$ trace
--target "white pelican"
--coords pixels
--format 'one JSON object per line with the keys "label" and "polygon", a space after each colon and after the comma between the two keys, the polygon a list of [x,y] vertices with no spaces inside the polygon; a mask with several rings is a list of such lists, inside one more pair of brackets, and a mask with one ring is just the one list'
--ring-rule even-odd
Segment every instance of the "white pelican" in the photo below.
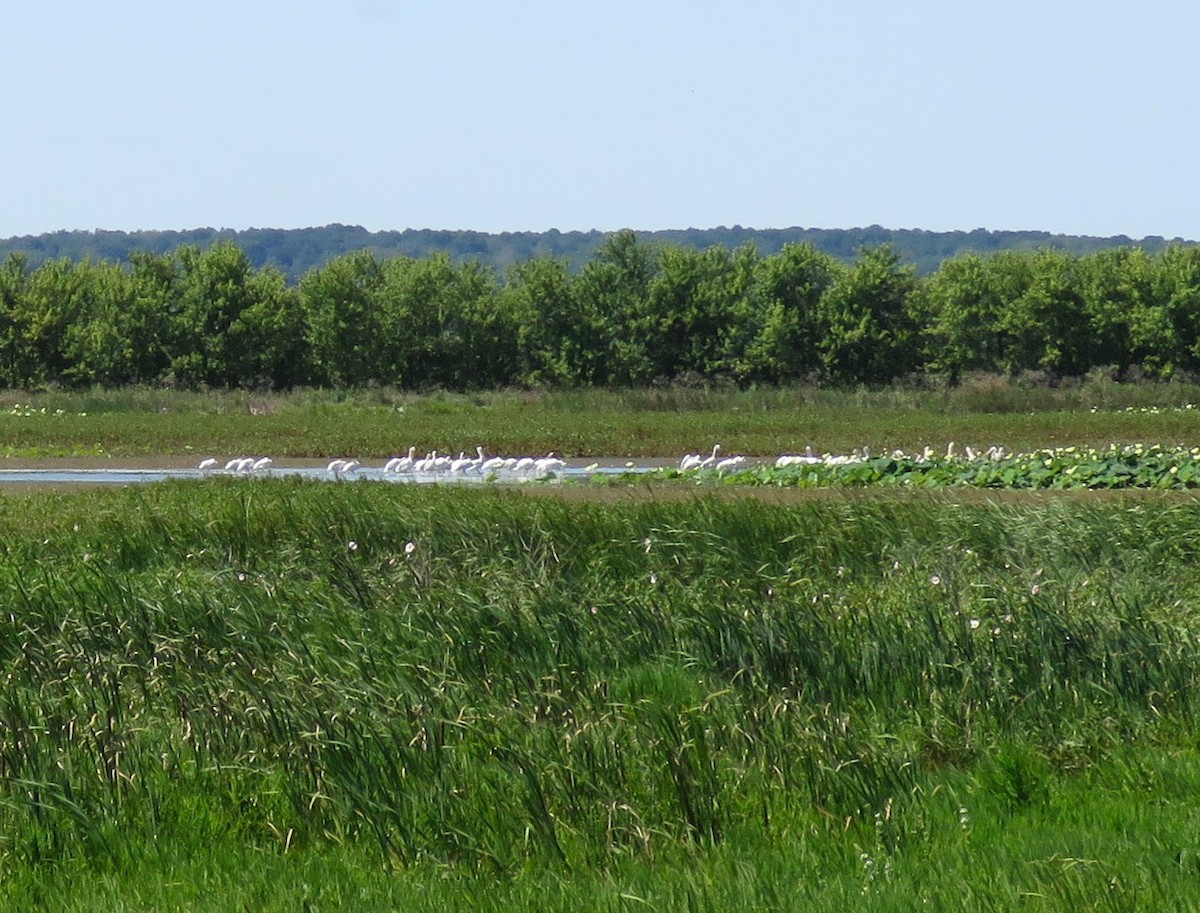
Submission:
{"label": "white pelican", "polygon": [[703,457],[698,453],[690,453],[684,455],[681,460],[679,466],[679,471],[688,471],[699,467],[703,461]]}
{"label": "white pelican", "polygon": [[412,468],[416,446],[410,446],[406,456],[396,458],[393,466],[390,471],[397,473],[401,473],[409,471]]}
{"label": "white pelican", "polygon": [[360,462],[353,459],[336,459],[327,464],[326,471],[338,477],[346,473],[352,472],[360,467]]}
{"label": "white pelican", "polygon": [[775,467],[784,467],[794,465],[806,465],[817,464],[822,462],[821,458],[813,455],[798,455],[792,454],[779,456],[775,462]]}
{"label": "white pelican", "polygon": [[539,477],[547,476],[560,470],[565,467],[565,461],[554,456],[553,451],[544,457],[535,461],[535,474]]}
{"label": "white pelican", "polygon": [[483,461],[480,466],[481,471],[487,473],[495,472],[505,468],[505,458],[497,456]]}

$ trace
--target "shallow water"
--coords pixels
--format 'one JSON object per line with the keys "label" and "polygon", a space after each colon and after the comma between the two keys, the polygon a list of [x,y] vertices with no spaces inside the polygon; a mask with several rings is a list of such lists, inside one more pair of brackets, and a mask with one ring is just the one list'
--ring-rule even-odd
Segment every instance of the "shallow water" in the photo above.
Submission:
{"label": "shallow water", "polygon": [[330,472],[325,466],[275,465],[265,469],[240,473],[221,469],[206,471],[194,468],[89,468],[69,467],[0,469],[0,486],[8,484],[27,486],[139,484],[172,480],[197,480],[209,478],[298,478],[336,482],[374,481],[395,484],[473,484],[539,482],[544,484],[571,479],[583,479],[598,475],[646,472],[658,467],[646,465],[609,464],[608,465],[565,466],[546,477],[537,478],[532,475],[502,471],[484,475],[477,472],[423,472],[389,473],[378,467],[361,466],[348,473]]}

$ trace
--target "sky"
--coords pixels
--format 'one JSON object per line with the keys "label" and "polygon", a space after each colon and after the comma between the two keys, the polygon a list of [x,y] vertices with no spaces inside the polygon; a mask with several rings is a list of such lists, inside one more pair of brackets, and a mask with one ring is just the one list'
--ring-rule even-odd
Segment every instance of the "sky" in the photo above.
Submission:
{"label": "sky", "polygon": [[1200,4],[1192,0],[989,0],[904,1],[706,0],[428,0],[20,0],[6,7],[0,81],[6,88],[4,136],[0,140],[0,238],[78,229],[300,228],[338,223],[376,230],[469,229],[488,232],[749,227],[1038,230],[1064,234],[1200,239]]}

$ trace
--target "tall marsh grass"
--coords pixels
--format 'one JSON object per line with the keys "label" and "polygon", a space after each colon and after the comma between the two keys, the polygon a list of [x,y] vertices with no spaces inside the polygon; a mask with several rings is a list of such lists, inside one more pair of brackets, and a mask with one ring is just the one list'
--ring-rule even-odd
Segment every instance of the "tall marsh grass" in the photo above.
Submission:
{"label": "tall marsh grass", "polygon": [[18,457],[69,456],[169,456],[193,458],[260,453],[278,458],[350,456],[381,461],[414,445],[422,452],[471,453],[478,444],[491,453],[584,456],[678,457],[720,441],[726,452],[768,456],[805,449],[841,452],[868,445],[877,454],[897,448],[918,452],[927,444],[942,450],[950,440],[983,448],[995,444],[1017,451],[1069,445],[1105,447],[1111,444],[1155,443],[1192,446],[1200,430],[1200,410],[1184,408],[1200,400],[1200,387],[1187,383],[1119,384],[1101,376],[1057,386],[993,377],[968,378],[958,386],[839,390],[804,387],[754,389],[677,385],[634,390],[506,391],[469,395],[442,393],[418,395],[383,389],[338,392],[311,390],[269,395],[244,391],[185,393],[143,388],[109,391],[7,392],[0,394],[0,455]]}
{"label": "tall marsh grass", "polygon": [[[302,894],[280,871],[318,872],[333,859],[352,860],[327,877],[328,893],[358,872],[388,873],[376,901],[433,909],[636,909],[714,909],[920,902],[1008,906],[1169,897],[1200,877],[1200,839],[1185,809],[1200,775],[1194,719],[1200,678],[1197,560],[1200,516],[1193,501],[1140,499],[997,506],[912,498],[830,499],[792,506],[714,500],[596,504],[506,492],[220,480],[214,482],[0,500],[0,885],[10,903],[84,904],[70,884],[82,872],[119,894],[131,878],[152,905],[199,905],[135,880],[140,871],[217,878],[247,852],[292,903]],[[1161,821],[1120,819],[1145,800],[1160,803]],[[1130,852],[1129,827],[1160,842],[1145,856]]]}

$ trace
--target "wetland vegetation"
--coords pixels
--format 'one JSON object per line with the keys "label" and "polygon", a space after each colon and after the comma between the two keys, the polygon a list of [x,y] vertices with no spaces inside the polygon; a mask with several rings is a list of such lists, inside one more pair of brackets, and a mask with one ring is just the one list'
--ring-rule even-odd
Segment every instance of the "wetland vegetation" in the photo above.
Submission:
{"label": "wetland vegetation", "polygon": [[185,461],[212,455],[258,453],[284,457],[384,459],[412,447],[444,453],[473,452],[477,444],[496,454],[543,454],[552,450],[565,457],[625,456],[673,459],[720,441],[725,452],[768,457],[813,447],[819,452],[847,453],[866,446],[879,455],[897,448],[918,452],[929,445],[942,452],[950,441],[983,449],[997,444],[1015,452],[1049,447],[1145,444],[1192,447],[1200,434],[1200,385],[1182,382],[1126,384],[1103,375],[1054,387],[993,376],[972,377],[955,386],[837,390],[806,386],[746,390],[724,387],[677,385],[634,390],[504,391],[473,394],[440,393],[420,395],[388,388],[355,391],[225,392],[191,393],[157,389],[0,391],[0,454],[9,458],[68,457],[172,457]]}
{"label": "wetland vegetation", "polygon": [[[0,500],[0,907],[57,910],[615,910],[1180,909],[1200,889],[1199,758],[1195,700],[1200,686],[1200,504],[1187,492],[1011,494],[831,489],[779,499],[731,496],[737,488],[605,489],[471,489],[218,478],[107,490],[16,492]],[[187,395],[145,390],[13,394],[0,413],[0,434],[11,456],[61,454],[166,455],[189,461],[215,451],[386,456],[412,445],[519,452],[560,449],[564,430],[579,428],[575,454],[678,455],[722,436],[727,449],[770,456],[813,442],[823,450],[971,442],[1021,448],[1086,441],[1194,446],[1196,391],[1182,384],[1133,386],[1099,381],[1054,390],[993,382],[936,391],[708,390],[416,396],[396,392]]]}
{"label": "wetland vegetation", "polygon": [[1200,513],[1186,495],[997,504],[911,496],[835,497],[788,505],[710,498],[592,503],[527,493],[228,479],[80,493],[23,494],[0,501],[3,702],[0,756],[0,896],[11,909],[495,909],[893,909],[897,908],[1174,909],[1200,886],[1200,838],[1193,807],[1200,771],[1194,701],[1200,681],[1195,565]]}

